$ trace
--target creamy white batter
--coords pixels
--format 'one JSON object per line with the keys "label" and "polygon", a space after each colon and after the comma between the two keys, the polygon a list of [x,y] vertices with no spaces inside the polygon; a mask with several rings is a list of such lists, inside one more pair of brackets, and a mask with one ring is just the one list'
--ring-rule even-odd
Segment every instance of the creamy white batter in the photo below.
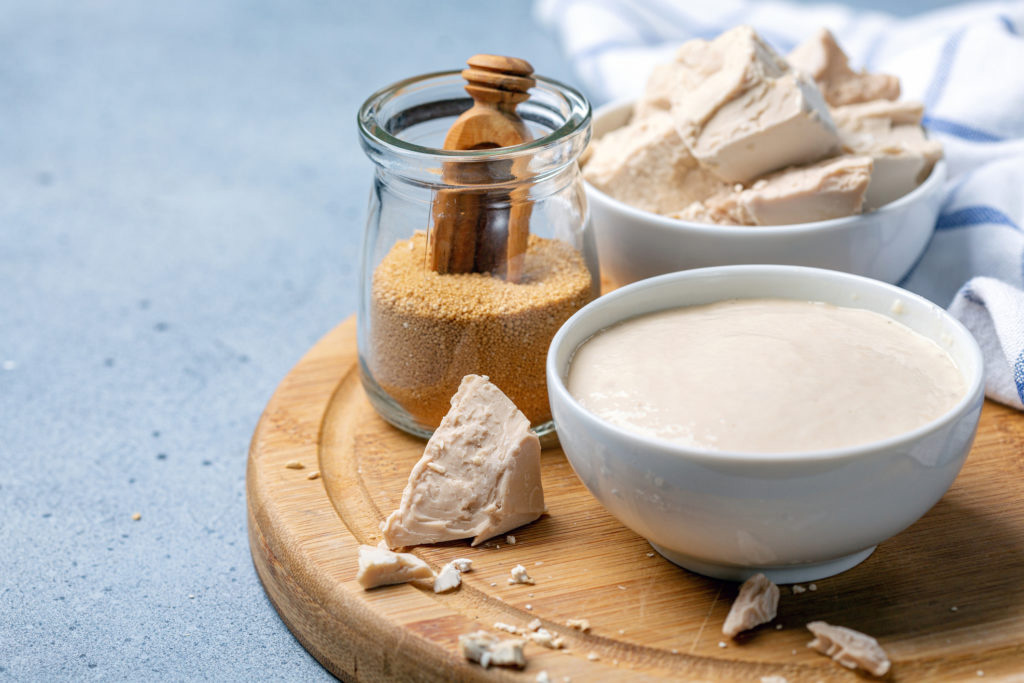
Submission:
{"label": "creamy white batter", "polygon": [[776,299],[743,299],[675,309],[637,317],[597,333],[577,349],[570,366],[568,390],[586,409],[626,429],[700,448],[755,453],[797,452],[843,447],[880,440],[918,428],[950,410],[966,392],[965,381],[947,353],[935,343],[894,320],[866,310],[812,302]]}

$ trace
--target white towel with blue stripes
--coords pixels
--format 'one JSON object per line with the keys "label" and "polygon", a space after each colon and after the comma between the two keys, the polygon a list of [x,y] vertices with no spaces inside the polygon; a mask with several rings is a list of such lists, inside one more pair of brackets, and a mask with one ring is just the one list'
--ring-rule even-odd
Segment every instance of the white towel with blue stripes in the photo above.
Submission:
{"label": "white towel with blue stripes", "polygon": [[925,102],[925,126],[944,144],[950,177],[934,237],[918,263],[900,285],[946,307],[972,331],[985,353],[987,396],[1018,409],[1024,407],[1024,110],[1024,2],[961,5],[904,19],[835,5],[799,5],[785,2],[742,0],[538,0],[534,10],[539,21],[557,33],[570,60],[596,103],[639,95],[653,65],[670,59],[679,43],[692,38],[710,39],[737,24],[750,24],[783,55],[821,26],[829,27],[850,56],[852,66],[899,76],[904,98]]}

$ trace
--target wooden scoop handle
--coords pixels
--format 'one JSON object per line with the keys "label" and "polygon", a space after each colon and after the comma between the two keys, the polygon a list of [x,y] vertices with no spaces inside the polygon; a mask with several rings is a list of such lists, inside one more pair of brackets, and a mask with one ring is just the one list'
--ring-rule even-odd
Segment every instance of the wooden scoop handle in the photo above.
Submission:
{"label": "wooden scoop handle", "polygon": [[535,79],[531,77],[532,67],[524,60],[493,55],[476,55],[467,61],[469,68],[461,72],[468,84],[465,88],[478,103],[492,104],[500,108],[505,107],[513,110],[515,105],[529,98],[528,90],[535,86]]}
{"label": "wooden scoop handle", "polygon": [[[488,229],[490,220],[482,194],[462,188],[438,191],[433,208],[434,225],[431,232],[429,261],[433,270],[440,273],[476,272],[494,272],[513,282],[519,281],[522,273],[522,262],[528,240],[530,207],[526,193],[517,189],[509,193],[510,208],[505,233],[498,234]],[[462,73],[467,82],[465,88],[474,100],[473,106],[459,117],[449,130],[444,142],[444,150],[483,150],[519,145],[532,139],[531,133],[515,111],[516,105],[529,98],[528,90],[535,85],[532,66],[524,60],[510,57],[482,54],[471,57]],[[451,163],[444,171],[445,180],[454,185],[464,184],[468,179],[463,177],[464,172]],[[522,175],[513,168],[513,176]]]}

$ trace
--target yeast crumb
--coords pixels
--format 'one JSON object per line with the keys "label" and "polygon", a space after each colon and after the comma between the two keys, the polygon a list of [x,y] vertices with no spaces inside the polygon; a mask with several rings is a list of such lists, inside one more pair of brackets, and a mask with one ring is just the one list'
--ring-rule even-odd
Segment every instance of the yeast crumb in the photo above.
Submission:
{"label": "yeast crumb", "polygon": [[585,633],[589,631],[591,627],[589,621],[586,619],[569,619],[565,622],[567,626]]}

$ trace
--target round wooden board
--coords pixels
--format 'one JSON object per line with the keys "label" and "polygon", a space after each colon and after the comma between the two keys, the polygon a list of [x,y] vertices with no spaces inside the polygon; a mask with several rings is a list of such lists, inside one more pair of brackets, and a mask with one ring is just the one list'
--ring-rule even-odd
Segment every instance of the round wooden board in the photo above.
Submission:
{"label": "round wooden board", "polygon": [[[409,472],[425,445],[379,420],[365,397],[358,376],[355,321],[351,318],[319,341],[280,384],[255,431],[248,460],[247,485],[250,543],[255,567],[273,604],[296,637],[328,670],[343,679],[373,681],[533,680],[544,669],[553,681],[679,680],[754,681],[774,673],[791,681],[856,680],[860,677],[807,648],[806,622],[819,619],[861,630],[878,638],[894,662],[888,681],[1024,679],[1024,416],[988,402],[974,449],[953,488],[920,522],[884,544],[863,564],[798,595],[783,586],[777,620],[722,648],[721,625],[736,592],[736,585],[691,574],[656,556],[644,540],[618,523],[587,493],[557,448],[542,453],[544,488],[550,514],[514,532],[514,546],[499,538],[476,549],[461,541],[413,550],[436,569],[455,557],[472,558],[473,568],[458,591],[441,595],[409,584],[364,591],[355,581],[358,545],[379,541],[378,523],[397,506]],[[567,638],[568,650],[554,651],[530,643],[526,670],[484,669],[461,658],[457,636],[499,622],[522,626],[535,618]],[[507,585],[509,570],[518,563],[526,567],[537,585]],[[568,618],[588,618],[593,628],[584,634],[564,626]],[[304,469],[286,468],[288,461],[302,462]]]}

